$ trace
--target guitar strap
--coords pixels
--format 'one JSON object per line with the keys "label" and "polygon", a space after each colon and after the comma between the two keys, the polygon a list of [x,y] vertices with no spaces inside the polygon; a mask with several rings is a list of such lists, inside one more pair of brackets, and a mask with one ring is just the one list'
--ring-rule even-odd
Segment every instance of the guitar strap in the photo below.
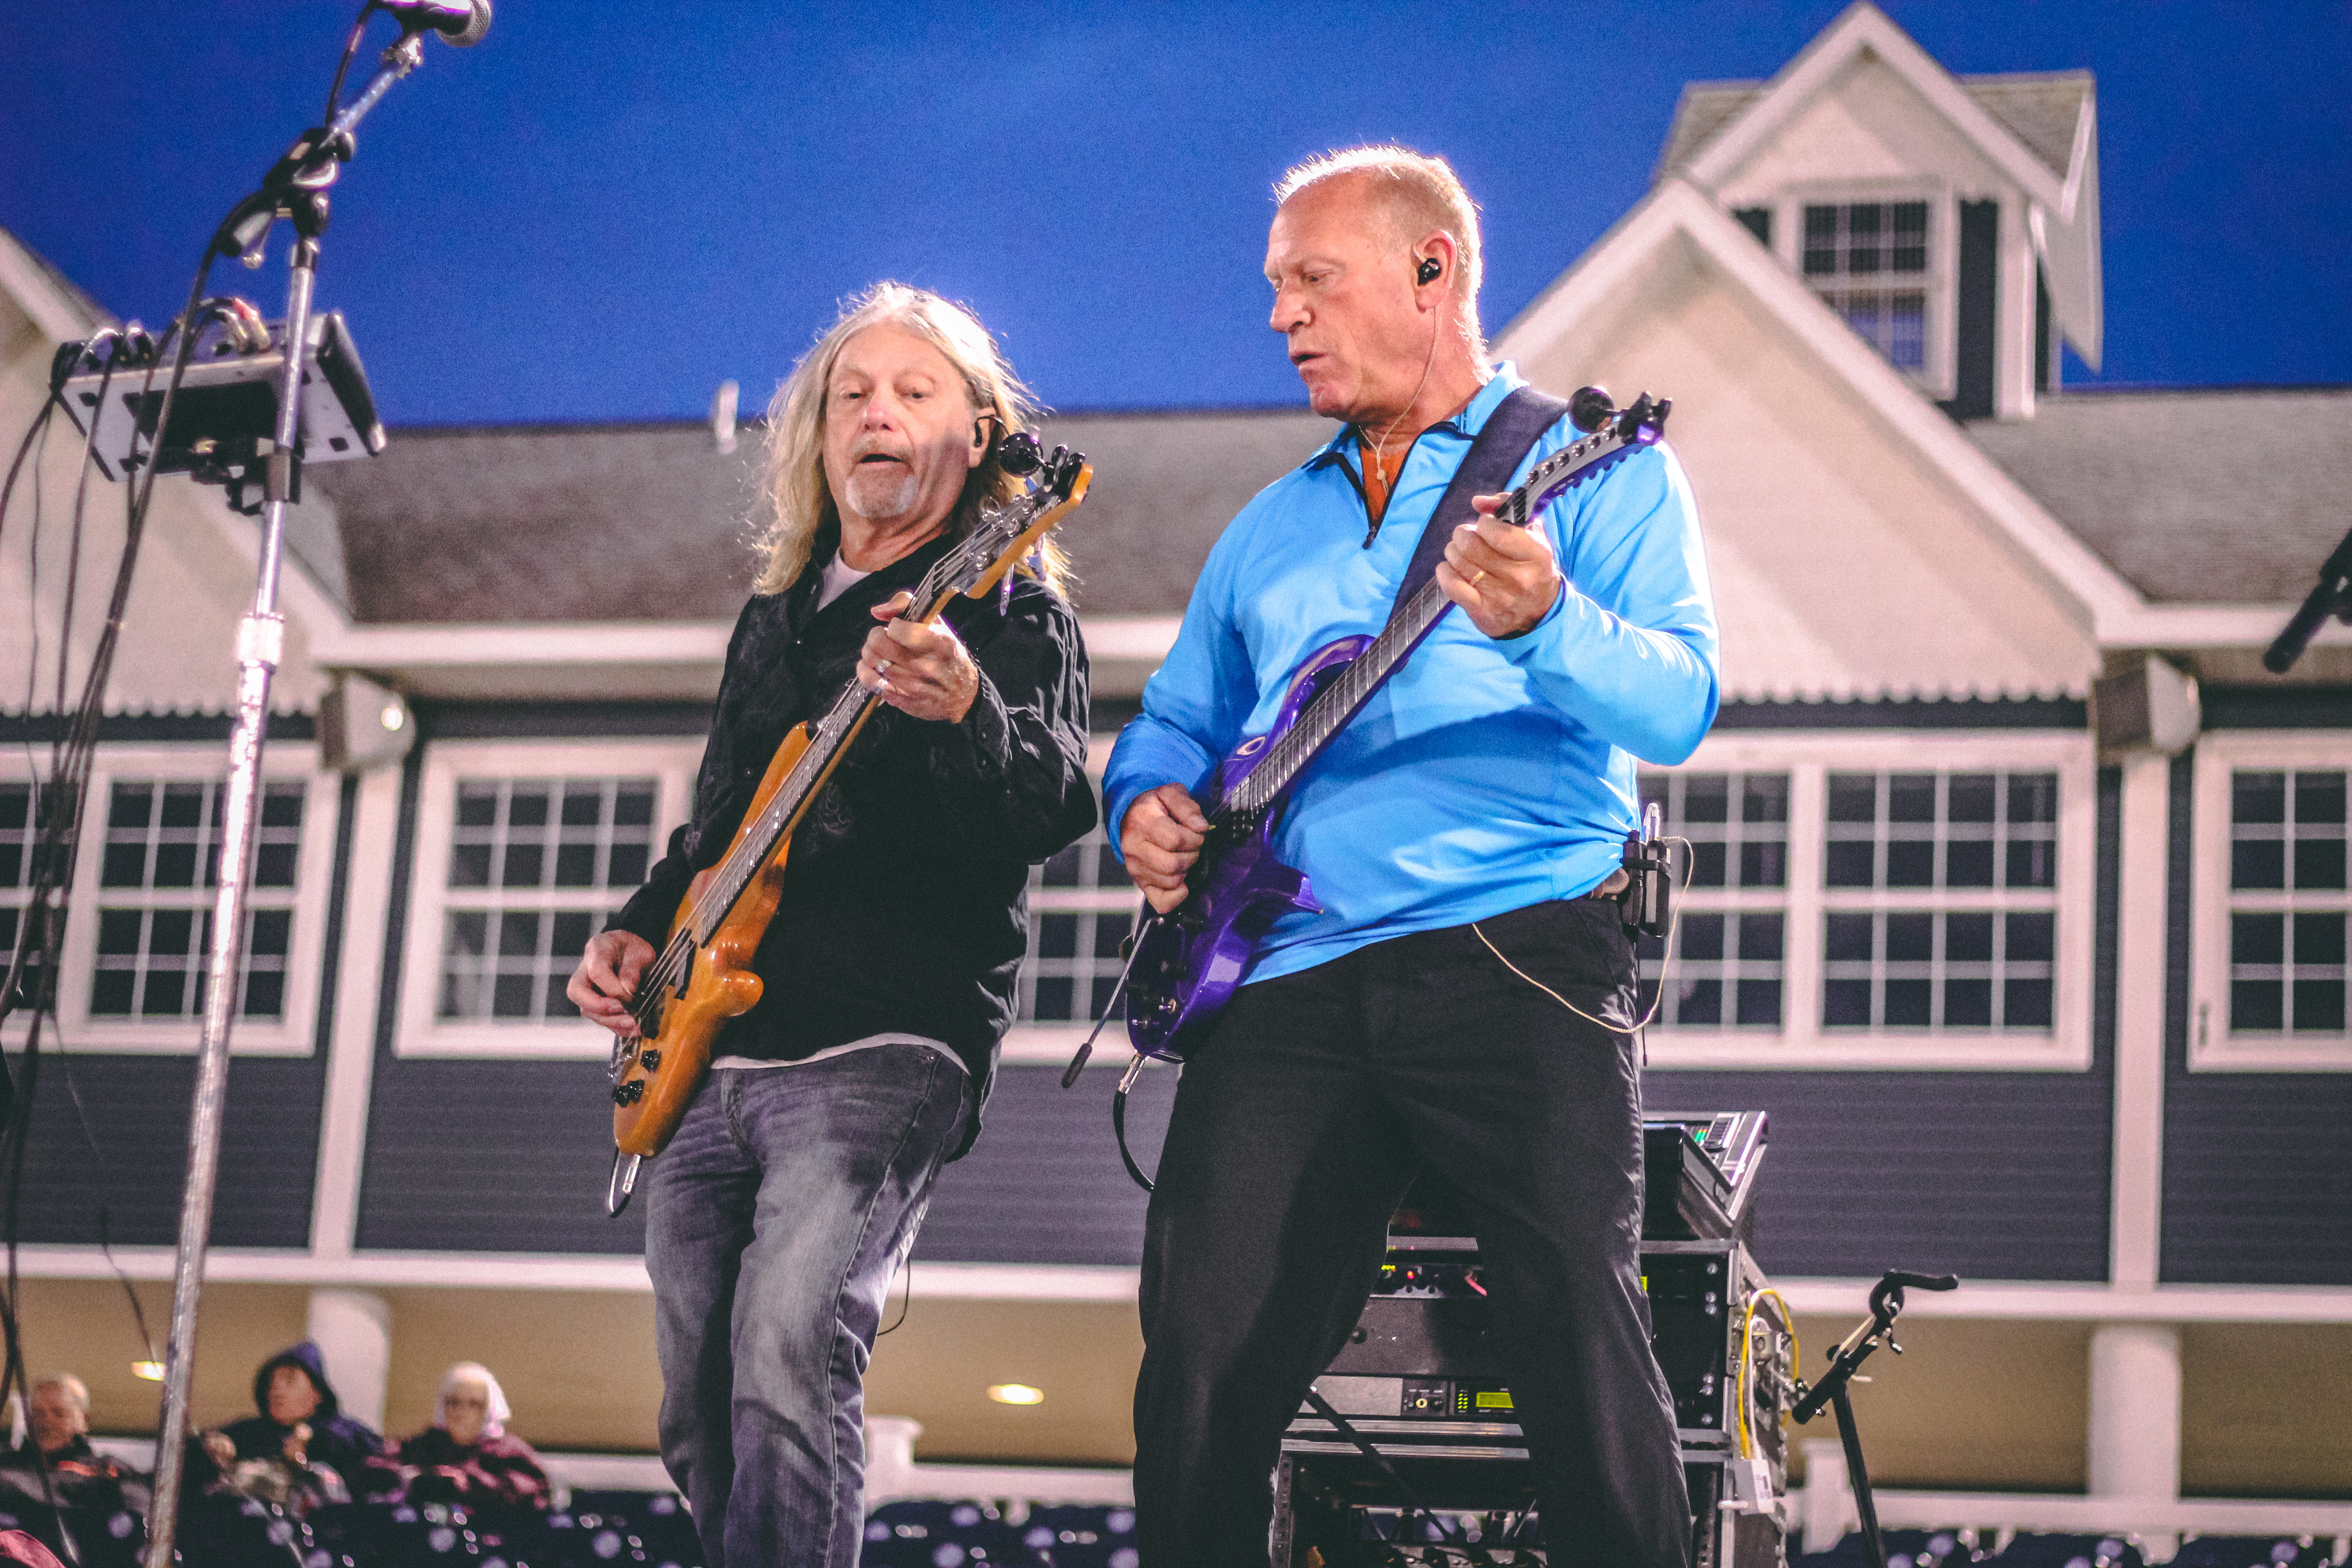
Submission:
{"label": "guitar strap", "polygon": [[1406,604],[1433,575],[1456,527],[1475,518],[1473,497],[1507,491],[1511,476],[1538,439],[1570,410],[1569,403],[1524,384],[1507,395],[1488,416],[1433,511],[1399,588],[1390,619],[1392,624]]}

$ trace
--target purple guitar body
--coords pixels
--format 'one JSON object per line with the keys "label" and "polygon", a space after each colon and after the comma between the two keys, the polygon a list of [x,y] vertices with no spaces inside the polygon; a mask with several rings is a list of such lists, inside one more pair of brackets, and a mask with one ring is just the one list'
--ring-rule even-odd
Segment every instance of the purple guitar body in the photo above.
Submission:
{"label": "purple guitar body", "polygon": [[[1218,1015],[1244,980],[1258,942],[1277,920],[1293,911],[1321,912],[1305,874],[1277,859],[1270,842],[1296,778],[1431,633],[1452,603],[1433,578],[1402,604],[1380,635],[1343,637],[1322,647],[1297,668],[1272,728],[1243,741],[1222,760],[1211,781],[1210,830],[1191,874],[1184,903],[1143,923],[1124,986],[1129,1043],[1139,1056],[1181,1063],[1203,1044]],[[1538,464],[1496,510],[1497,519],[1521,526],[1559,494],[1659,438],[1670,403],[1642,397],[1626,410],[1610,410],[1601,394],[1605,424]]]}
{"label": "purple guitar body", "polygon": [[[1277,859],[1270,842],[1280,811],[1272,809],[1213,820],[1184,904],[1154,921],[1143,934],[1126,993],[1129,1042],[1143,1055],[1181,1062],[1195,1047],[1244,977],[1257,942],[1277,919],[1294,910],[1320,912],[1306,875]],[[1292,734],[1307,704],[1375,639],[1353,635],[1327,644],[1298,667],[1273,726],[1266,733],[1246,739],[1222,760],[1210,784],[1214,797],[1227,799]]]}

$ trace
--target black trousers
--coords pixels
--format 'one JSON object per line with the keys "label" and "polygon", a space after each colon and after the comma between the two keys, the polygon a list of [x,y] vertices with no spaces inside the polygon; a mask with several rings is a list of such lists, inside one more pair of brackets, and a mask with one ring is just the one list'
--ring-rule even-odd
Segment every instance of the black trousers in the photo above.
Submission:
{"label": "black trousers", "polygon": [[1138,1528],[1144,1568],[1230,1568],[1266,1563],[1272,1472],[1283,1430],[1357,1321],[1383,1258],[1387,1219],[1425,1159],[1451,1182],[1475,1222],[1493,1309],[1492,1331],[1527,1438],[1554,1563],[1679,1568],[1688,1558],[1691,1521],[1666,1384],[1649,1347],[1650,1319],[1638,1272],[1642,1168],[1638,1060],[1633,1038],[1578,1017],[1501,959],[1597,1017],[1632,1023],[1635,963],[1614,903],[1587,900],[1536,905],[1480,922],[1378,942],[1316,968],[1244,986],[1181,1078],[1149,1214],[1139,1301],[1146,1347],[1136,1398]]}

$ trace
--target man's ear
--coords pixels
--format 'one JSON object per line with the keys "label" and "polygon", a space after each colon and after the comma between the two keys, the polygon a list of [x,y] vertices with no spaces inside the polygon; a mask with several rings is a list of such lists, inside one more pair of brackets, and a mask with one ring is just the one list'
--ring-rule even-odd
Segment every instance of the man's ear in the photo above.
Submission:
{"label": "man's ear", "polygon": [[994,430],[1002,422],[992,411],[979,416],[973,420],[971,439],[967,451],[967,468],[976,468],[984,462],[994,443]]}

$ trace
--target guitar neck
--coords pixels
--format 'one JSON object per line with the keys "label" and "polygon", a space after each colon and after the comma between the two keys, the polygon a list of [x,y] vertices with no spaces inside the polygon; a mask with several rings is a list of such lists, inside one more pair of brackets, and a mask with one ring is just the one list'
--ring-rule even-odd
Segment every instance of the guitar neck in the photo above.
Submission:
{"label": "guitar neck", "polygon": [[[845,682],[824,714],[810,726],[811,742],[758,816],[746,826],[718,868],[690,924],[697,945],[708,942],[778,845],[794,832],[813,799],[829,779],[848,747],[882,700],[854,678]],[[905,619],[927,622],[938,615],[957,593],[942,584],[947,557],[918,584]]]}
{"label": "guitar neck", "polygon": [[[1218,813],[1254,814],[1270,807],[1428,637],[1452,604],[1433,575],[1397,607],[1384,629],[1309,702],[1264,760],[1221,800]],[[1655,441],[1654,427],[1613,422],[1539,461],[1523,483],[1507,494],[1494,514],[1501,521],[1522,528],[1560,491],[1626,449]]]}

